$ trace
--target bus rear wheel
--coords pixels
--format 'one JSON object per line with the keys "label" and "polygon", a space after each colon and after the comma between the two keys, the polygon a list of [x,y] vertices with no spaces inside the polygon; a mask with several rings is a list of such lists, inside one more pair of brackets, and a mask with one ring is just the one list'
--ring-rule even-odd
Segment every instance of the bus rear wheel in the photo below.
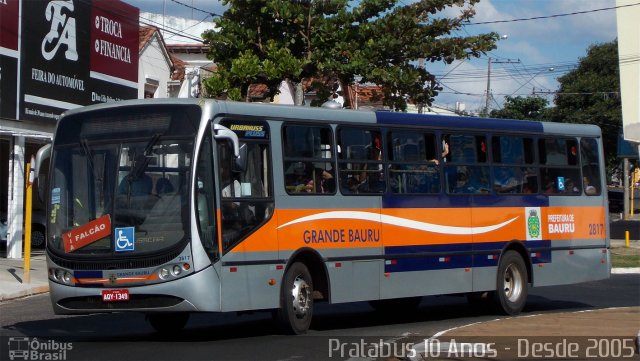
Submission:
{"label": "bus rear wheel", "polygon": [[311,323],[314,305],[313,300],[313,284],[310,272],[304,264],[299,262],[294,262],[285,273],[281,290],[280,307],[276,313],[276,319],[284,332],[291,334],[302,334],[307,331]]}
{"label": "bus rear wheel", "polygon": [[510,315],[515,315],[519,314],[525,305],[528,292],[528,281],[527,268],[523,259],[519,253],[510,249],[502,255],[498,269],[496,290],[494,294],[495,305],[500,312]]}
{"label": "bus rear wheel", "polygon": [[146,317],[150,324],[157,332],[162,333],[168,333],[172,332],[181,331],[185,326],[188,321],[189,317],[189,313],[184,312],[182,313],[157,313],[147,314]]}

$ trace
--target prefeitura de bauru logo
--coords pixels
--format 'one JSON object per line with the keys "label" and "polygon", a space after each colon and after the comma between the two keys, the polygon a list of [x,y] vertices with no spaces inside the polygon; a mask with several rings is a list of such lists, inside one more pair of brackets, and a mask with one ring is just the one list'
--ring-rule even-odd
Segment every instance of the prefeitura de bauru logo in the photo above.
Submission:
{"label": "prefeitura de bauru logo", "polygon": [[527,227],[530,238],[536,238],[540,237],[540,232],[541,228],[540,223],[540,219],[536,210],[533,209],[529,211],[529,215],[527,221]]}

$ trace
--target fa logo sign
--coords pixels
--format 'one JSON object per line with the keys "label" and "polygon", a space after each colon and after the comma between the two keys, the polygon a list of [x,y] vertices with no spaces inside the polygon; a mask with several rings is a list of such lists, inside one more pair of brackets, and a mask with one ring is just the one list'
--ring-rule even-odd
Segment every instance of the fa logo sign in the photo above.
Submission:
{"label": "fa logo sign", "polygon": [[45,37],[41,45],[41,50],[43,57],[47,60],[51,60],[56,54],[60,46],[64,44],[67,49],[65,54],[66,60],[74,61],[78,61],[78,54],[76,48],[76,27],[75,18],[68,16],[67,12],[72,13],[74,9],[73,0],[67,0],[65,1],[57,0],[48,3],[45,12],[45,17],[51,24],[50,30]]}
{"label": "fa logo sign", "polygon": [[125,227],[123,228],[115,228],[116,240],[115,239],[116,246],[115,251],[118,252],[130,251],[134,251],[135,247],[135,227]]}

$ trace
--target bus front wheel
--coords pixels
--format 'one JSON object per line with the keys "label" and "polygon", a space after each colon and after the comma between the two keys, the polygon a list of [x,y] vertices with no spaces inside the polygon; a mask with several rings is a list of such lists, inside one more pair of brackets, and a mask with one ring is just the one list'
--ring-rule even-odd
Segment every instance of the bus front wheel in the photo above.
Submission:
{"label": "bus front wheel", "polygon": [[514,315],[519,314],[525,305],[528,292],[528,283],[527,268],[524,261],[519,253],[510,249],[502,255],[498,269],[496,291],[494,294],[495,303],[499,311],[509,315]]}
{"label": "bus front wheel", "polygon": [[181,331],[185,326],[189,318],[189,313],[153,313],[145,315],[150,324],[157,332],[162,333],[168,333],[172,332]]}
{"label": "bus front wheel", "polygon": [[310,272],[303,263],[297,262],[291,265],[284,275],[281,291],[280,306],[276,313],[276,319],[284,331],[291,334],[304,334],[308,329],[312,320],[313,308],[313,284]]}

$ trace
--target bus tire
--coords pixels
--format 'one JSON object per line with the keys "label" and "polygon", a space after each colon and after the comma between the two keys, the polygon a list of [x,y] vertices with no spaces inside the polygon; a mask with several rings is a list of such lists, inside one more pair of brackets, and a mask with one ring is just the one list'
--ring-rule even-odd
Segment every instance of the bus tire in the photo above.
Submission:
{"label": "bus tire", "polygon": [[496,290],[494,296],[495,306],[499,312],[509,315],[515,315],[519,314],[525,305],[528,292],[528,281],[527,268],[523,259],[519,253],[513,250],[508,250],[502,255],[498,269]]}
{"label": "bus tire", "polygon": [[159,333],[168,333],[172,332],[181,331],[185,326],[189,318],[189,313],[183,312],[179,313],[157,313],[147,314],[146,317],[151,326]]}
{"label": "bus tire", "polygon": [[300,262],[295,262],[289,267],[284,276],[281,290],[280,303],[280,307],[276,313],[276,319],[284,332],[290,334],[301,334],[306,333],[310,325],[312,318],[314,305],[313,300],[313,284],[311,275],[306,265]]}

